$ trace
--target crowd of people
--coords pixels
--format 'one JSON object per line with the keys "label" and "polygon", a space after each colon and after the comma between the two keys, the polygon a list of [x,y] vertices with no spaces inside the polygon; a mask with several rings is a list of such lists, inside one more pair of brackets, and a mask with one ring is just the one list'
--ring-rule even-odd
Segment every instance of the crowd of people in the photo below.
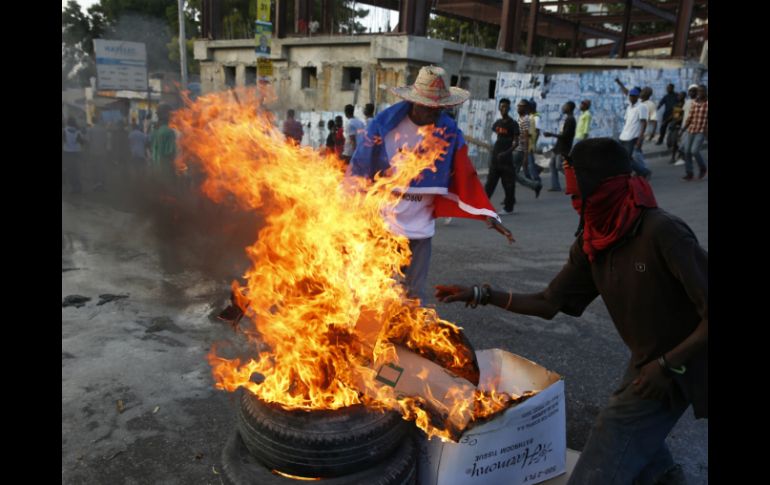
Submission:
{"label": "crowd of people", "polygon": [[[516,183],[533,191],[537,199],[543,187],[541,176],[544,169],[536,163],[536,152],[540,137],[555,139],[548,165],[549,177],[549,191],[561,192],[562,165],[574,144],[590,138],[593,117],[590,100],[585,99],[580,102],[578,115],[576,103],[570,100],[562,106],[558,132],[541,132],[541,117],[537,110],[537,103],[532,99],[522,99],[516,105],[515,117],[510,116],[511,100],[504,98],[497,104],[501,116],[492,124],[490,136],[495,135],[489,159],[489,170],[484,188],[488,198],[493,196],[497,185],[501,184],[505,195],[499,215],[513,215],[516,199]],[[707,166],[700,151],[708,135],[708,99],[706,85],[691,84],[686,92],[677,93],[673,84],[667,86],[665,95],[656,103],[653,99],[653,90],[649,87],[628,89],[620,80],[615,80],[629,100],[623,116],[623,126],[618,140],[630,155],[633,173],[648,179],[653,175],[644,156],[643,145],[645,139],[660,146],[665,142],[670,154],[670,164],[685,166],[684,182],[695,180],[693,159],[699,167],[698,179],[703,179],[707,173]],[[344,109],[345,116],[319,122],[319,127],[325,126],[328,131],[326,138],[315,142],[324,153],[333,154],[348,164],[357,147],[363,143],[375,111],[373,103],[364,107],[365,120],[354,117],[354,105],[346,105]],[[304,134],[302,124],[296,120],[294,110],[289,110],[282,129],[285,136],[299,144]],[[449,117],[454,117],[453,107],[447,106],[442,109]],[[662,119],[658,120],[658,113],[662,109]]]}
{"label": "crowd of people", "polygon": [[[326,128],[328,134],[323,139],[323,131],[319,129],[321,139],[313,140],[312,144],[316,146],[325,154],[332,154],[348,164],[357,147],[364,142],[366,131],[376,111],[373,103],[367,103],[364,108],[364,121],[354,115],[355,107],[351,104],[345,105],[344,110],[345,118],[338,116],[325,122],[323,119],[319,121],[319,128]],[[289,109],[282,127],[282,131],[286,139],[300,145],[305,134],[302,123],[295,119],[295,113],[294,109]],[[312,126],[308,124],[308,129]]]}
{"label": "crowd of people", "polygon": [[85,128],[80,128],[74,117],[68,117],[62,128],[62,185],[67,185],[71,193],[78,194],[83,192],[85,183],[89,184],[84,189],[91,191],[104,191],[108,184],[107,175],[111,168],[119,168],[121,173],[134,182],[149,173],[156,174],[160,180],[175,180],[177,175],[174,164],[177,148],[176,144],[177,134],[168,126],[171,110],[169,105],[161,104],[157,109],[154,122],[149,111],[141,120],[133,120],[128,128],[124,120],[109,122],[99,119]]}

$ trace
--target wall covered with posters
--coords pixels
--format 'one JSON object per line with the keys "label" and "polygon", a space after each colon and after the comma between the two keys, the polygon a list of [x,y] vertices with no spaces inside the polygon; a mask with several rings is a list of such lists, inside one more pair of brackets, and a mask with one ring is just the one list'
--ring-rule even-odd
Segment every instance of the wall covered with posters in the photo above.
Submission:
{"label": "wall covered with posters", "polygon": [[[501,98],[511,99],[514,115],[516,103],[522,99],[533,99],[537,104],[537,110],[541,117],[541,130],[558,132],[561,116],[561,107],[566,101],[573,101],[578,106],[583,99],[591,100],[593,120],[590,132],[591,137],[617,137],[621,131],[627,99],[615,81],[616,77],[629,89],[635,86],[653,88],[652,100],[658,103],[666,91],[666,84],[674,84],[676,92],[685,91],[691,83],[708,83],[707,72],[689,68],[677,69],[625,69],[587,72],[579,74],[557,74],[553,75],[507,72],[498,73],[494,100],[472,100],[459,107],[458,122],[462,131],[477,139],[492,143],[495,137],[491,132],[491,125],[499,115],[496,106]],[[555,139],[541,137],[537,148],[546,150],[555,143]],[[659,111],[659,120],[662,116],[662,107]],[[580,114],[577,107],[575,115]]]}
{"label": "wall covered with posters", "polygon": [[[497,106],[500,99],[507,98],[512,102],[511,115],[515,116],[515,104],[522,99],[533,99],[541,116],[541,130],[558,132],[561,119],[561,105],[570,100],[576,103],[575,115],[579,116],[579,103],[584,99],[591,99],[593,119],[589,134],[592,137],[617,137],[622,129],[627,99],[614,80],[618,77],[628,89],[635,86],[653,88],[652,100],[657,104],[665,93],[666,84],[674,84],[676,92],[685,91],[691,83],[708,84],[708,72],[689,68],[677,69],[624,69],[586,72],[578,74],[557,74],[551,75],[509,72],[498,72],[495,99],[468,100],[453,111],[459,126],[469,141],[469,154],[477,168],[487,167],[488,150],[470,140],[474,140],[487,144],[493,144],[495,139],[490,127],[499,116]],[[324,123],[343,112],[298,112],[296,118],[302,122],[305,133],[302,144],[316,147],[323,143],[328,133]],[[541,136],[538,142],[538,150],[546,151],[555,144],[555,139]],[[356,106],[355,116],[363,120],[362,107]],[[387,103],[377,107],[377,114],[387,107]],[[285,113],[277,113],[277,120],[283,120]],[[663,108],[658,111],[658,119],[662,119]],[[322,119],[324,127],[317,126]]]}

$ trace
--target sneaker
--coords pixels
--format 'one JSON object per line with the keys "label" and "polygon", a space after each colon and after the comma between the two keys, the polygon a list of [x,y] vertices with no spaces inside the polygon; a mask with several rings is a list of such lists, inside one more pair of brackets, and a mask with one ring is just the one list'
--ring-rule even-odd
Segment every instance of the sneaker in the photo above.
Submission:
{"label": "sneaker", "polygon": [[694,178],[692,174],[688,174],[681,178],[681,180],[686,181],[692,181],[693,179]]}
{"label": "sneaker", "polygon": [[676,166],[680,166],[685,165],[685,161],[683,159],[679,159],[673,164]]}
{"label": "sneaker", "polygon": [[680,464],[675,464],[670,468],[661,476],[654,482],[654,485],[682,485],[687,483],[686,477],[682,468]]}
{"label": "sneaker", "polygon": [[452,221],[452,217],[447,217],[449,218],[445,218],[444,223],[444,225],[450,225]]}
{"label": "sneaker", "polygon": [[511,215],[514,213],[513,210],[509,211],[507,211],[503,209],[503,210],[498,212],[498,215],[504,216],[505,215]]}
{"label": "sneaker", "polygon": [[707,169],[703,169],[705,170],[701,170],[698,177],[699,181],[700,180],[707,176]]}
{"label": "sneaker", "polygon": [[549,188],[548,191],[551,192],[562,192],[562,189],[560,188]]}

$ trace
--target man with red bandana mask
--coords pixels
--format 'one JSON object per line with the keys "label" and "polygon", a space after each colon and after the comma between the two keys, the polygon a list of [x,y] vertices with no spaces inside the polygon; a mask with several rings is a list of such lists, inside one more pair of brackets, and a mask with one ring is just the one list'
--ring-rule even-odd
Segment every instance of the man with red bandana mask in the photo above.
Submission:
{"label": "man with red bandana mask", "polygon": [[566,264],[545,290],[533,295],[494,290],[490,285],[468,287],[436,286],[436,298],[443,302],[463,301],[473,307],[490,303],[516,313],[538,316],[550,320],[559,312],[578,317],[597,296],[601,296],[619,333],[631,352],[631,359],[621,383],[599,415],[567,485],[658,484],[685,483],[681,467],[675,464],[664,440],[683,413],[691,404],[696,418],[708,418],[707,376],[708,372],[708,254],[699,244],[691,229],[680,219],[658,208],[652,189],[644,177],[632,176],[628,152],[617,141],[607,138],[596,138],[577,143],[564,164],[567,193],[580,216],[580,224]]}

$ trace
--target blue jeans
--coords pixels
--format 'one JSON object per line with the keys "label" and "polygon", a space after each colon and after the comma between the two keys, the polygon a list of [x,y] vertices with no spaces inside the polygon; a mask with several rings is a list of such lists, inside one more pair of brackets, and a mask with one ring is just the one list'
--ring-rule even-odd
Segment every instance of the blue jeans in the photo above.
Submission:
{"label": "blue jeans", "polygon": [[540,172],[541,174],[541,169],[535,162],[534,152],[528,152],[528,163],[529,173],[528,177],[531,179],[541,183]]}
{"label": "blue jeans", "polygon": [[652,485],[674,466],[674,461],[664,440],[690,404],[685,404],[672,407],[664,401],[642,399],[634,394],[631,382],[635,376],[635,371],[628,371],[622,382],[628,383],[613,393],[609,400],[608,406],[601,411],[589,435],[588,439],[567,485]]}
{"label": "blue jeans", "polygon": [[638,137],[630,140],[619,140],[620,144],[624,147],[631,157],[631,168],[637,175],[646,177],[652,173],[648,168],[641,149],[636,147]]}
{"label": "blue jeans", "polygon": [[684,150],[685,168],[687,175],[693,175],[693,166],[692,159],[694,157],[702,173],[706,171],[707,167],[700,153],[701,147],[704,141],[705,137],[704,133],[692,133],[686,132],[683,137],[682,145]]}
{"label": "blue jeans", "polygon": [[527,156],[524,152],[515,150],[513,153],[513,164],[516,180],[521,184],[533,190],[537,190],[543,184],[538,180],[534,180],[527,178],[521,170],[523,165],[527,160]]}
{"label": "blue jeans", "polygon": [[412,253],[412,258],[410,264],[404,268],[405,280],[405,284],[408,296],[414,298],[419,298],[423,303],[426,299],[425,289],[427,281],[427,277],[431,255],[431,242],[432,238],[424,239],[409,239],[409,247]]}
{"label": "blue jeans", "polygon": [[559,154],[555,154],[551,159],[549,164],[551,181],[551,190],[556,190],[561,191],[560,183],[558,175],[559,171],[563,171],[562,164],[564,159],[563,155]]}

